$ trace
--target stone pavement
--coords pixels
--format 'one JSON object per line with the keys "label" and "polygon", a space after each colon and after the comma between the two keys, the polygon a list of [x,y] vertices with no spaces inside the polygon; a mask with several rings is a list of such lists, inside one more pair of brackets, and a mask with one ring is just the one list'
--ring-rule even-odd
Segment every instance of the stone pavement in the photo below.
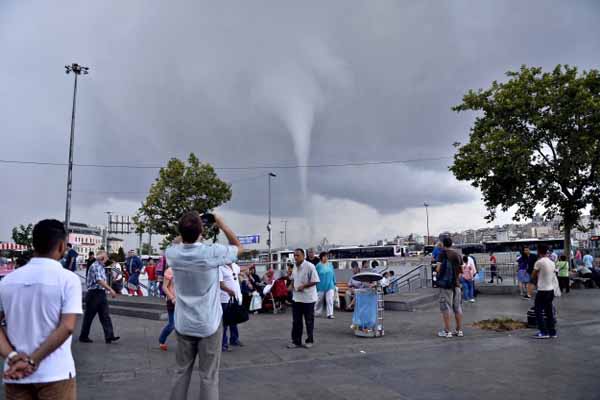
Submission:
{"label": "stone pavement", "polygon": [[[374,398],[379,400],[392,399],[589,399],[600,398],[600,313],[600,290],[576,290],[558,301],[560,338],[553,340],[532,340],[533,329],[509,333],[486,332],[466,326],[464,338],[440,339],[435,336],[441,324],[436,305],[425,306],[414,312],[385,312],[386,337],[369,339],[355,337],[350,330],[351,314],[338,312],[335,320],[317,319],[315,332],[316,346],[312,349],[286,350],[291,326],[291,313],[275,315],[259,315],[240,327],[241,338],[246,346],[223,355],[221,373],[221,397],[228,400],[243,399],[359,399]],[[169,391],[171,377],[170,369],[174,361],[174,345],[165,354],[157,348],[157,337],[164,323],[123,317],[114,317],[115,330],[123,339],[116,345],[104,345],[99,323],[95,320],[91,337],[97,341],[92,344],[74,343],[74,351],[78,374],[79,398],[88,400],[105,399],[164,399]],[[465,304],[466,324],[482,319],[505,316],[523,320],[530,303],[513,296],[479,296],[477,304]],[[189,398],[197,398],[198,377],[194,374]],[[173,335],[168,343],[175,344]]]}

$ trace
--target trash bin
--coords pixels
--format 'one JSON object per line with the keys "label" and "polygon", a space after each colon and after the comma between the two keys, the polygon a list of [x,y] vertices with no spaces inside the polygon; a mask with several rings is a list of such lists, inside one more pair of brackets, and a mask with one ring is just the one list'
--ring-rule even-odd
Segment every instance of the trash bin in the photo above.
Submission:
{"label": "trash bin", "polygon": [[363,337],[379,337],[384,335],[383,315],[384,307],[383,290],[379,282],[383,278],[381,274],[369,272],[355,274],[352,279],[370,284],[370,287],[355,290],[355,304],[351,328],[356,336]]}

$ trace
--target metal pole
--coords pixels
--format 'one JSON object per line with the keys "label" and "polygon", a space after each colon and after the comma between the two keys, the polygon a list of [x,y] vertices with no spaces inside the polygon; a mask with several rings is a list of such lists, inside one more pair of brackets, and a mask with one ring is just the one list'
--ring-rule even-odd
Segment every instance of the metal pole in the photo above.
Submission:
{"label": "metal pole", "polygon": [[267,269],[271,265],[272,261],[272,241],[271,206],[271,178],[277,175],[271,172],[268,175],[268,222],[267,226],[268,234],[268,246],[269,264],[267,265]]}
{"label": "metal pole", "polygon": [[141,231],[139,234],[139,256],[141,257],[143,255],[142,240],[143,233]]}
{"label": "metal pole", "polygon": [[74,83],[73,100],[72,109],[71,128],[70,135],[69,158],[68,172],[67,189],[66,203],[65,218],[65,228],[67,232],[67,235],[69,235],[70,223],[71,199],[72,187],[72,171],[73,163],[74,141],[74,129],[76,108],[76,104],[77,84],[78,74],[74,73],[75,78]]}
{"label": "metal pole", "polygon": [[429,205],[426,203],[424,203],[424,204],[426,211],[427,230],[427,245],[430,245],[430,235],[429,224],[428,207]]}
{"label": "metal pole", "polygon": [[284,240],[285,246],[287,249],[287,225],[288,221],[286,220],[284,220]]}
{"label": "metal pole", "polygon": [[267,266],[267,270],[270,266],[272,261],[272,246],[271,242],[272,238],[271,219],[271,174],[269,174],[268,177],[268,222],[267,226],[268,232],[268,247],[269,263]]}
{"label": "metal pole", "polygon": [[152,256],[152,232],[150,228],[148,235],[149,233],[148,245],[149,243],[149,256]]}

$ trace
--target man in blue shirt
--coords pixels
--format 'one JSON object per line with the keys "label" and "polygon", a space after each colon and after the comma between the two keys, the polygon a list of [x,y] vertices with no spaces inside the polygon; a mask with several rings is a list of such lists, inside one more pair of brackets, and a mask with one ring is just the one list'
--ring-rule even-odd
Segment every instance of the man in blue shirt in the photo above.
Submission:
{"label": "man in blue shirt", "polygon": [[106,251],[99,251],[96,257],[96,261],[90,266],[87,276],[86,283],[87,291],[85,299],[86,304],[83,321],[80,334],[79,341],[85,343],[91,343],[92,341],[89,337],[90,327],[97,313],[104,331],[105,340],[107,344],[117,341],[121,338],[114,335],[113,327],[109,312],[109,308],[106,293],[107,290],[114,299],[117,293],[108,285],[105,270],[105,264],[108,259]]}
{"label": "man in blue shirt", "polygon": [[71,271],[75,272],[77,268],[77,260],[78,254],[73,248],[72,244],[68,243],[67,245],[68,251],[67,251],[65,268]]}
{"label": "man in blue shirt", "polygon": [[181,217],[178,226],[178,230],[181,236],[165,251],[167,262],[173,272],[176,290],[175,327],[177,337],[176,366],[170,399],[186,399],[196,357],[200,360],[199,372],[200,376],[200,399],[219,400],[219,370],[222,342],[222,309],[220,297],[219,267],[235,262],[242,247],[236,235],[219,217],[215,215],[215,223],[226,236],[229,242],[229,246],[218,244],[206,244],[199,242],[203,229],[201,216],[196,212],[188,212]]}
{"label": "man in blue shirt", "polygon": [[139,296],[143,296],[143,293],[140,288],[139,277],[143,268],[143,264],[141,259],[137,256],[133,250],[129,250],[128,257],[126,260],[126,269],[128,274],[128,278],[127,287],[129,293],[132,297],[135,293]]}

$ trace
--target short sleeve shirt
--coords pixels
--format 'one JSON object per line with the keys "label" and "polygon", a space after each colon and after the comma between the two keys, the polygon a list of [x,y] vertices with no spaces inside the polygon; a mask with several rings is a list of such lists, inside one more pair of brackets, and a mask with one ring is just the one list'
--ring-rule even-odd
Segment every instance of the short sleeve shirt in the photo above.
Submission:
{"label": "short sleeve shirt", "polygon": [[87,290],[103,289],[104,288],[97,283],[100,279],[101,280],[106,282],[107,280],[105,271],[105,267],[99,262],[97,261],[92,264],[87,274],[86,283]]}
{"label": "short sleeve shirt", "polygon": [[[6,333],[14,348],[29,355],[36,350],[57,327],[63,314],[82,314],[82,286],[79,277],[72,272],[64,269],[60,263],[48,258],[32,258],[29,263],[6,276],[0,283],[0,310],[4,312],[6,320]],[[69,337],[65,342],[41,362],[37,371],[27,378],[15,381],[4,379],[5,383],[29,384],[34,383],[47,383],[65,380],[75,377],[75,366],[71,351],[72,336]],[[9,365],[5,364],[5,371]]]}
{"label": "short sleeve shirt", "polygon": [[301,265],[294,268],[292,275],[294,291],[293,292],[293,301],[301,303],[315,303],[318,299],[317,290],[316,285],[306,288],[301,292],[297,290],[301,285],[309,283],[316,283],[320,282],[318,274],[314,265],[311,263],[305,260]]}
{"label": "short sleeve shirt", "polygon": [[[237,264],[233,263],[231,267],[227,266],[221,266],[219,272],[219,280],[224,283],[227,287],[235,292],[237,300],[241,304],[242,300],[241,289],[239,281],[240,268]],[[230,301],[230,297],[228,293],[222,290],[220,292],[220,299],[221,303],[227,303]]]}
{"label": "short sleeve shirt", "polygon": [[535,263],[534,268],[535,271],[538,271],[537,288],[540,291],[548,291],[553,290],[553,277],[555,273],[555,264],[550,258],[546,257],[542,257]]}
{"label": "short sleeve shirt", "polygon": [[175,244],[168,247],[165,253],[168,265],[173,269],[174,283],[177,288],[175,314],[175,329],[181,334],[196,337],[208,337],[215,333],[219,327],[222,317],[222,309],[220,299],[219,274],[219,267],[237,261],[238,248],[234,246],[226,246],[219,244],[206,244],[198,242],[193,244]]}

